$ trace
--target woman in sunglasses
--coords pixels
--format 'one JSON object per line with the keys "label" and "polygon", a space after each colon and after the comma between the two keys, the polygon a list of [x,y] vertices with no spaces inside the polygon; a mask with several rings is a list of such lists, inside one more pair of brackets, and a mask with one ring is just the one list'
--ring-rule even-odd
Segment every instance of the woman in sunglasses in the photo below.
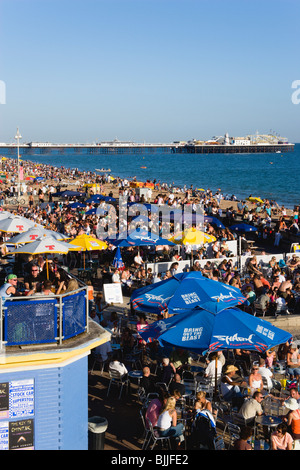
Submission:
{"label": "woman in sunglasses", "polygon": [[254,364],[251,370],[251,374],[249,376],[249,387],[254,390],[258,390],[262,391],[263,389],[263,382],[261,374],[258,372],[259,368],[259,366]]}
{"label": "woman in sunglasses", "polygon": [[274,450],[292,450],[293,443],[293,439],[291,435],[287,432],[288,428],[286,422],[285,424],[284,422],[279,424],[274,432],[272,433],[271,438],[271,449]]}

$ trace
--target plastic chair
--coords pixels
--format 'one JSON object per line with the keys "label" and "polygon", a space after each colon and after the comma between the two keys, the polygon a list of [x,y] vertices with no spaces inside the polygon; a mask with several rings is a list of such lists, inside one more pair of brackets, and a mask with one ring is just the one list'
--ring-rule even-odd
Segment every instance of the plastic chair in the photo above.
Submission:
{"label": "plastic chair", "polygon": [[225,444],[223,438],[220,436],[216,436],[218,437],[215,437],[213,442],[214,448],[214,450],[225,450]]}
{"label": "plastic chair", "polygon": [[151,434],[148,442],[147,447],[150,446],[151,441],[154,441],[150,450],[153,450],[155,446],[158,442],[161,442],[163,446],[163,444],[167,444],[167,445],[170,451],[171,449],[170,438],[168,437],[159,436],[158,431],[154,429],[152,424],[150,420],[147,417],[147,422],[149,427],[150,433]]}
{"label": "plastic chair", "polygon": [[107,392],[107,397],[108,397],[111,387],[114,384],[121,388],[120,389],[119,400],[121,397],[121,396],[124,386],[126,386],[128,393],[128,389],[129,381],[127,377],[122,377],[118,371],[111,370],[109,369],[110,380]]}

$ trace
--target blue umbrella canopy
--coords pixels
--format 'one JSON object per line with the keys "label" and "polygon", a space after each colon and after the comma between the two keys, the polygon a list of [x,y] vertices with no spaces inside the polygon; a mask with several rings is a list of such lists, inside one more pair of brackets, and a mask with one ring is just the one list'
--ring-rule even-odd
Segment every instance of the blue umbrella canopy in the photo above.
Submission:
{"label": "blue umbrella canopy", "polygon": [[237,223],[239,224],[235,224],[229,227],[230,230],[234,231],[245,232],[256,231],[258,230],[257,227],[244,223]]}
{"label": "blue umbrella canopy", "polygon": [[81,208],[85,208],[86,206],[86,204],[81,203],[77,202],[73,202],[73,203],[68,204],[67,208],[68,207],[72,209]]}
{"label": "blue umbrella canopy", "polygon": [[141,336],[147,343],[157,339],[162,346],[171,346],[188,350],[200,353],[228,349],[237,349],[239,348],[261,352],[272,347],[286,342],[290,340],[293,335],[272,325],[271,323],[242,311],[237,308],[230,308],[215,314],[202,309],[192,309],[185,313],[175,315],[170,318],[157,321],[145,327],[140,333]]}
{"label": "blue umbrella canopy", "polygon": [[204,308],[213,313],[219,312],[227,308],[243,304],[247,301],[238,288],[212,280],[202,276],[201,272],[195,271],[177,274],[169,279],[135,290],[131,297],[132,305],[134,309],[152,313],[158,313],[168,308],[169,313],[174,313],[185,312],[192,308],[199,307]]}
{"label": "blue umbrella canopy", "polygon": [[204,216],[204,221],[209,223],[213,225],[215,225],[219,228],[225,228],[224,224],[216,217],[212,216]]}
{"label": "blue umbrella canopy", "polygon": [[106,240],[110,243],[116,246],[126,247],[133,246],[145,246],[168,245],[173,246],[176,244],[168,240],[161,238],[154,234],[143,230],[136,229],[128,234],[126,232],[119,234],[118,238],[111,240]]}
{"label": "blue umbrella canopy", "polygon": [[116,200],[116,199],[112,197],[106,196],[99,194],[95,194],[86,200],[86,202],[90,203],[91,202],[96,202],[100,201],[109,202],[115,202]]}
{"label": "blue umbrella canopy", "polygon": [[124,263],[122,259],[120,248],[119,246],[118,246],[112,263],[114,267],[119,269],[120,268],[124,268]]}

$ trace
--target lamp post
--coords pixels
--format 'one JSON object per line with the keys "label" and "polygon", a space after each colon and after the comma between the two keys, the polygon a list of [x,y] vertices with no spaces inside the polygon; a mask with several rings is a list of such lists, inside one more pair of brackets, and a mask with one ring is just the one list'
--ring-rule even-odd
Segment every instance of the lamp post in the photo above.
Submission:
{"label": "lamp post", "polygon": [[19,139],[23,138],[22,137],[19,132],[19,128],[17,128],[17,132],[15,138],[17,141],[17,175],[18,181],[17,186],[18,196],[18,200],[20,197],[20,183],[19,158]]}

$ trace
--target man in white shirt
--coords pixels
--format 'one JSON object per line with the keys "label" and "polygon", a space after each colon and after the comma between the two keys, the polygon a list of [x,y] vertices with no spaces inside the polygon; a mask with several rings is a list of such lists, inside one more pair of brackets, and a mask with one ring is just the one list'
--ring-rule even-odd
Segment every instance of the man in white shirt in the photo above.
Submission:
{"label": "man in white shirt", "polygon": [[119,372],[122,378],[128,373],[128,371],[125,365],[118,360],[117,355],[114,355],[109,365],[109,370]]}
{"label": "man in white shirt", "polygon": [[267,386],[270,391],[273,386],[273,384],[272,379],[273,375],[272,371],[268,368],[267,368],[265,364],[265,360],[262,358],[260,358],[258,372],[263,378],[264,376],[267,382]]}
{"label": "man in white shirt", "polygon": [[[210,378],[211,380],[215,380],[216,368],[216,357],[218,356],[217,353],[213,355],[212,355],[210,359],[211,359],[208,365],[205,370],[204,375],[206,377]],[[219,359],[217,362],[217,376],[221,376],[222,370],[222,363]]]}

